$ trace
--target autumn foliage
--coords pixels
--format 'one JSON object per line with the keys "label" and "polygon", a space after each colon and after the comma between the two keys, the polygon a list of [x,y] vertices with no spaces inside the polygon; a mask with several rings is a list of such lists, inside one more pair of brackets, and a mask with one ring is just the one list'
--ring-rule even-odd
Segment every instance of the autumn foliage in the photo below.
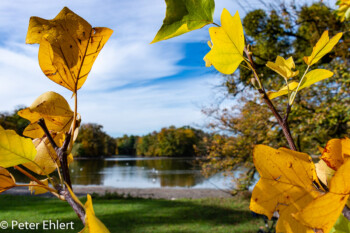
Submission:
{"label": "autumn foliage", "polygon": [[[267,61],[266,66],[278,74],[285,85],[278,90],[266,90],[263,84],[263,77],[255,69],[254,54],[246,43],[242,24],[237,11],[233,16],[224,8],[221,15],[221,25],[214,23],[214,27],[209,28],[210,40],[208,44],[211,49],[204,59],[206,66],[213,66],[221,73],[229,75],[233,74],[240,65],[251,71],[251,83],[255,88],[281,128],[290,149],[284,147],[277,149],[264,145],[256,145],[254,149],[253,162],[260,175],[260,179],[254,188],[251,200],[250,209],[257,213],[265,215],[271,219],[275,213],[279,216],[275,232],[327,232],[334,231],[346,222],[349,217],[345,206],[348,200],[350,192],[350,163],[347,159],[350,155],[350,139],[334,139],[329,142],[325,149],[321,149],[322,155],[320,161],[315,165],[310,156],[297,150],[288,122],[288,118],[293,109],[293,105],[300,90],[307,88],[318,82],[331,78],[334,74],[331,70],[314,68],[323,57],[332,51],[343,35],[342,31],[330,38],[327,29],[314,46],[311,54],[304,54],[303,61],[306,67],[303,71],[296,66],[292,57],[285,58],[278,55],[275,61]],[[348,17],[349,7],[348,1],[340,1],[336,3],[341,6],[337,13],[342,21]],[[276,108],[272,99],[288,96],[283,116]],[[169,21],[169,15],[175,15],[179,13],[171,7],[173,1],[167,1],[167,13],[161,31]],[[236,148],[230,144],[220,143],[220,138],[215,145],[225,148],[219,151],[223,151]],[[198,0],[197,4],[207,5],[208,1]],[[178,17],[176,23],[182,22],[179,14]],[[163,39],[170,38],[163,35]],[[196,15],[199,19],[202,15]],[[156,40],[160,40],[159,35]],[[186,8],[185,3],[182,7]]]}

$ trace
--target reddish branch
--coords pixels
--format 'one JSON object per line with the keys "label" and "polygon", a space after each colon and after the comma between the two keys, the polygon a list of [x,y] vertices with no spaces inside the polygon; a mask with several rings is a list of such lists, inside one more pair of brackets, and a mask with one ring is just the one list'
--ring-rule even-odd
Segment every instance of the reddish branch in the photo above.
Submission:
{"label": "reddish branch", "polygon": [[[291,108],[288,103],[285,115],[283,119],[281,116],[267,95],[267,94],[262,85],[258,89],[259,93],[260,93],[262,98],[269,108],[275,117],[277,121],[281,127],[289,146],[291,150],[297,151],[294,141],[292,137],[290,129],[288,123],[288,118]],[[254,73],[254,77],[258,84],[259,83],[260,83],[259,77],[257,75],[255,71],[255,67],[254,62],[247,48],[245,48],[244,51],[251,65],[254,70],[253,75]]]}

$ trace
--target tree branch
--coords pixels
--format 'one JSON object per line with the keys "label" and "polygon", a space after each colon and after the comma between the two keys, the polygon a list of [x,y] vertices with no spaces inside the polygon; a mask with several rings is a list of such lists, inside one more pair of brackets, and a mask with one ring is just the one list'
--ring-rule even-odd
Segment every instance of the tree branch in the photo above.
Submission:
{"label": "tree branch", "polygon": [[[291,110],[289,105],[287,106],[286,113],[286,114],[283,120],[281,116],[267,95],[265,90],[263,86],[261,85],[258,89],[259,93],[261,94],[262,98],[265,102],[275,117],[282,129],[287,141],[289,146],[291,150],[297,151],[294,141],[291,135],[290,129],[288,123],[288,118],[290,110]],[[249,52],[247,48],[244,48],[244,51],[250,63],[253,70],[254,77],[257,82],[260,83],[259,77],[257,76],[253,59]]]}

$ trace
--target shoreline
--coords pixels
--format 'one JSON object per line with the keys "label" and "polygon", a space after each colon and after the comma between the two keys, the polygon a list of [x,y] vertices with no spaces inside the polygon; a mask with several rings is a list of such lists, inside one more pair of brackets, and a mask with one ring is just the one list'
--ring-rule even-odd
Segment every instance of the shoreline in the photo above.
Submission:
{"label": "shoreline", "polygon": [[[76,195],[80,197],[85,196],[89,193],[92,194],[94,193],[100,195],[111,194],[115,194],[118,196],[128,198],[126,197],[149,199],[165,199],[172,200],[184,198],[193,199],[208,198],[212,197],[217,198],[229,198],[233,196],[229,192],[225,190],[213,189],[205,189],[207,188],[200,189],[178,188],[117,188],[101,186],[73,186],[73,189]],[[2,193],[2,194],[13,195],[25,195],[30,196],[31,194],[27,187],[16,187]],[[47,194],[35,195],[37,196],[54,197],[51,193],[45,193]]]}

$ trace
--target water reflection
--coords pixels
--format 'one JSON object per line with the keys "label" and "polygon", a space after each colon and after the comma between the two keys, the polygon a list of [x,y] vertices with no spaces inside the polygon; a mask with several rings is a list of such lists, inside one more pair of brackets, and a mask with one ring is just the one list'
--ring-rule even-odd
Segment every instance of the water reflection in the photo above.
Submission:
{"label": "water reflection", "polygon": [[[151,158],[120,157],[101,160],[76,160],[70,167],[72,183],[76,185],[99,185],[123,188],[146,188],[169,187],[207,188],[226,188],[229,181],[219,174],[208,179],[204,178],[200,172],[200,167],[195,159],[191,158]],[[16,173],[16,177],[19,182],[25,182],[22,177],[18,177]]]}

